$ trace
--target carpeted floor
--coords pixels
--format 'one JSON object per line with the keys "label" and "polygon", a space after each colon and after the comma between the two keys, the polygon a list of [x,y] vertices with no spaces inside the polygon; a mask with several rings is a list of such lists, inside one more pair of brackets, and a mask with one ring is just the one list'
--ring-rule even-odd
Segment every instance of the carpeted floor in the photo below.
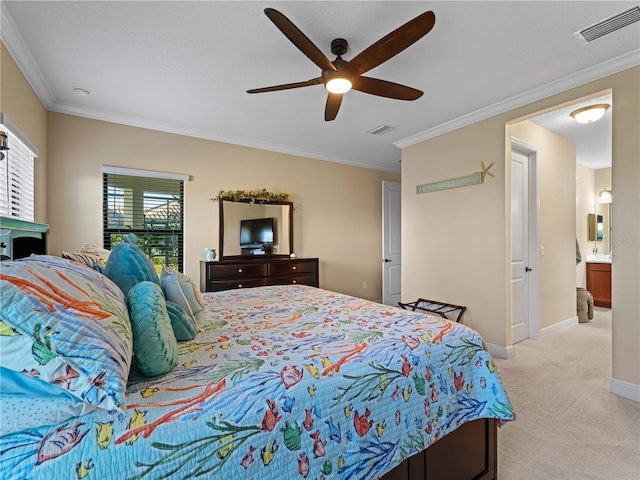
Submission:
{"label": "carpeted floor", "polygon": [[609,381],[611,377],[611,311],[607,309],[596,309],[594,319],[588,323],[576,325],[544,335],[535,340],[526,340],[517,344],[515,356],[509,360],[494,360],[516,413],[516,421],[508,423],[499,429],[498,439],[499,463],[499,480],[640,480],[640,403],[609,394]]}

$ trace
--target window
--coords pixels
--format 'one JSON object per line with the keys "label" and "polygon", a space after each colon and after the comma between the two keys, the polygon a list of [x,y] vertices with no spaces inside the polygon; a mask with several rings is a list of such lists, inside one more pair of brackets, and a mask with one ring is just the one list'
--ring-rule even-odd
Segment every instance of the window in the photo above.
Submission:
{"label": "window", "polygon": [[28,221],[34,221],[34,158],[38,156],[38,150],[4,114],[0,114],[0,130],[7,132],[7,145],[10,150],[3,150],[4,159],[0,160],[0,215],[17,218]]}
{"label": "window", "polygon": [[189,176],[178,175],[111,167],[103,167],[103,204],[104,248],[109,249],[123,240],[124,234],[133,233],[138,237],[137,245],[151,258],[159,274],[163,265],[183,272],[183,212],[184,182]]}

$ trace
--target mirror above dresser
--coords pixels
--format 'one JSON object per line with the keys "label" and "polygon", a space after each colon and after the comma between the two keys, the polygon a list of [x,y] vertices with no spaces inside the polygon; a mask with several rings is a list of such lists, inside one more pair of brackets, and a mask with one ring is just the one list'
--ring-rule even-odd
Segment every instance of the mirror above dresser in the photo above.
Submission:
{"label": "mirror above dresser", "polygon": [[200,287],[202,292],[211,292],[224,290],[277,285],[296,285],[319,286],[319,258],[297,258],[293,253],[293,202],[281,200],[253,200],[246,198],[232,198],[221,195],[216,199],[219,203],[219,261],[200,261]]}
{"label": "mirror above dresser", "polygon": [[237,200],[219,196],[219,252],[221,261],[232,259],[279,258],[289,257],[293,252],[293,203],[286,201],[267,201],[244,199]]}

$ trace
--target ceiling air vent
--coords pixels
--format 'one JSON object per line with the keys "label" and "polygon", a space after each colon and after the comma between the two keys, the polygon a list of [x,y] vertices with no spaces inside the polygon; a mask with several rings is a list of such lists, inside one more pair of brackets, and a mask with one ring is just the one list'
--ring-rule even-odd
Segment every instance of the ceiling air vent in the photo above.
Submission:
{"label": "ceiling air vent", "polygon": [[390,126],[382,124],[372,129],[367,132],[368,134],[377,135],[381,135],[390,131],[394,129],[395,127]]}
{"label": "ceiling air vent", "polygon": [[606,19],[574,33],[574,34],[583,46],[595,40],[636,22],[640,21],[640,6],[635,6],[633,7]]}

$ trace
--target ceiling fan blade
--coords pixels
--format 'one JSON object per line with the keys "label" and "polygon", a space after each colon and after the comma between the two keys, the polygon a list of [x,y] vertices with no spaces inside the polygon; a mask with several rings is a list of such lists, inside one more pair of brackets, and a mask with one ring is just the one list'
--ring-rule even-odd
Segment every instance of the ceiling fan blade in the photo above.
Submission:
{"label": "ceiling fan blade", "polygon": [[368,47],[349,62],[357,70],[358,74],[364,73],[383,63],[407,48],[425,35],[432,29],[435,24],[435,15],[432,11],[428,11],[411,20]]}
{"label": "ceiling fan blade", "polygon": [[279,85],[275,86],[253,89],[247,91],[247,93],[253,94],[254,93],[260,93],[277,91],[297,88],[315,85],[321,84],[324,82],[323,78],[319,77],[314,79],[306,81]]}
{"label": "ceiling fan blade", "polygon": [[419,98],[423,95],[422,91],[403,85],[383,80],[362,76],[355,79],[352,88],[359,91],[370,94],[394,99],[405,100],[415,100]]}
{"label": "ceiling fan blade", "polygon": [[339,94],[329,93],[326,104],[325,113],[325,121],[331,121],[335,119],[339,110],[342,100],[344,94]]}
{"label": "ceiling fan blade", "polygon": [[278,11],[267,7],[264,11],[269,18],[284,35],[304,54],[319,67],[324,70],[337,71],[336,67],[330,61],[313,43],[310,39],[295,26],[288,18]]}

